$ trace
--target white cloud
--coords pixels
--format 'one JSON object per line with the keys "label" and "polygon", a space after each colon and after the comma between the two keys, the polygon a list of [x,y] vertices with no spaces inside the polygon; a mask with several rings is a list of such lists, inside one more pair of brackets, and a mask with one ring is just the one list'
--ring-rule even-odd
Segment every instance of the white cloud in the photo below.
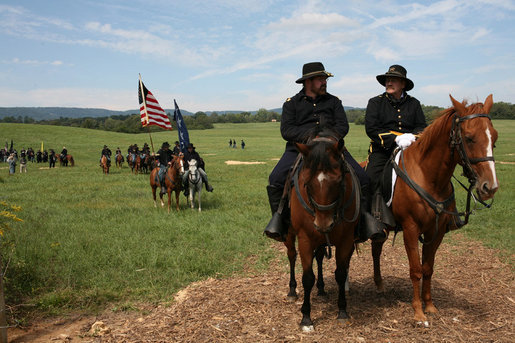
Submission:
{"label": "white cloud", "polygon": [[335,28],[343,26],[357,26],[359,23],[355,20],[341,15],[337,13],[321,14],[323,13],[302,13],[297,16],[288,18],[281,18],[278,22],[270,23],[266,29],[273,30],[301,30],[303,29],[317,31]]}
{"label": "white cloud", "polygon": [[7,104],[10,106],[30,107],[34,106],[43,107],[87,107],[104,108],[114,110],[126,110],[134,108],[138,108],[137,100],[134,90],[124,90],[76,88],[57,88],[43,89],[21,90],[15,90],[8,88],[0,88],[0,103]]}
{"label": "white cloud", "polygon": [[59,60],[51,61],[28,60],[24,60],[19,58],[13,58],[9,60],[3,60],[0,62],[4,64],[25,65],[32,65],[36,66],[45,65],[60,66],[64,64],[63,62]]}

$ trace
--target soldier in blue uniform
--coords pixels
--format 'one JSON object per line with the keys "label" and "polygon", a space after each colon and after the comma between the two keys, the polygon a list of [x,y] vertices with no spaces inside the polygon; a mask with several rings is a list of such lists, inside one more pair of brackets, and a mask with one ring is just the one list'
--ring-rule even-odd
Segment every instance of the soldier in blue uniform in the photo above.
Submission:
{"label": "soldier in blue uniform", "polygon": [[[305,63],[302,70],[302,77],[295,81],[299,84],[303,84],[301,91],[294,96],[287,99],[283,105],[280,130],[283,138],[287,141],[284,153],[270,175],[267,190],[270,206],[273,214],[277,212],[287,177],[298,155],[295,143],[305,143],[314,131],[319,131],[325,128],[334,131],[338,139],[343,139],[349,131],[349,126],[345,111],[340,99],[333,95],[327,93],[327,78],[334,76],[326,71],[322,63],[318,62]],[[276,226],[269,224],[264,232],[269,237],[280,241],[284,241],[288,228],[287,219],[288,214],[283,212],[281,224]],[[362,185],[368,185],[368,178],[363,170],[346,150],[343,157],[353,167]]]}
{"label": "soldier in blue uniform", "polygon": [[159,170],[158,175],[161,186],[161,194],[166,194],[165,178],[166,172],[168,167],[171,163],[173,159],[173,153],[169,148],[170,146],[168,142],[163,142],[161,149],[157,151],[158,156],[157,156],[159,163]]}
{"label": "soldier in blue uniform", "polygon": [[[414,83],[408,78],[406,69],[399,65],[392,65],[385,74],[377,75],[376,79],[385,88],[385,92],[370,99],[367,106],[365,118],[365,130],[371,140],[366,171],[371,181],[368,196],[372,197],[379,187],[383,169],[394,149],[398,146],[404,150],[416,139],[415,134],[421,133],[427,125],[420,103],[417,99],[406,93],[414,88]],[[381,234],[376,239],[384,239],[387,235]]]}

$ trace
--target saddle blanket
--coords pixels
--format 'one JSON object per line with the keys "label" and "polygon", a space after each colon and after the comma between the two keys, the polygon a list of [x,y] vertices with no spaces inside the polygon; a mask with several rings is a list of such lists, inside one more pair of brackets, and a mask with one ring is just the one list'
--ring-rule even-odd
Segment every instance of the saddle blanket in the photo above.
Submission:
{"label": "saddle blanket", "polygon": [[[393,195],[397,176],[395,169],[393,167],[392,163],[388,163],[384,171],[386,174],[384,178],[383,177],[384,186],[388,185],[391,181],[391,187],[388,188],[384,187],[383,188],[385,191],[383,195],[385,199],[388,199],[387,203],[385,204],[389,207],[391,207],[393,199]],[[399,164],[400,158],[400,149],[396,154],[394,159],[396,164]],[[390,175],[390,171],[391,173],[390,180],[387,179],[387,176]]]}

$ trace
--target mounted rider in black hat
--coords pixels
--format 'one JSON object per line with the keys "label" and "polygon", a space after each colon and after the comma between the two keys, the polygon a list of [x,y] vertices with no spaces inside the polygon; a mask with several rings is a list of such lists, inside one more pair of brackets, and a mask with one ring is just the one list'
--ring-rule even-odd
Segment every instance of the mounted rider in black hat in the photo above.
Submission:
{"label": "mounted rider in black hat", "polygon": [[[377,75],[376,79],[385,88],[385,92],[370,99],[367,106],[365,118],[365,130],[371,140],[366,171],[371,181],[370,189],[367,195],[369,199],[367,203],[371,203],[370,199],[379,191],[380,181],[383,170],[394,149],[398,146],[402,149],[406,148],[416,139],[415,134],[422,132],[427,124],[419,101],[405,92],[414,88],[414,83],[408,78],[406,69],[400,65],[392,65],[385,74]],[[362,235],[373,240],[383,240],[387,237],[383,229],[384,225],[378,223],[368,212],[365,216],[372,222],[376,222],[375,229],[370,226],[367,227],[368,231]],[[369,212],[370,208],[365,209]]]}
{"label": "mounted rider in black hat", "polygon": [[159,170],[158,175],[161,186],[161,194],[166,194],[165,179],[166,172],[168,167],[171,163],[173,159],[173,153],[169,148],[170,146],[168,142],[163,142],[161,149],[157,151],[157,156],[159,163]]}
{"label": "mounted rider in black hat", "polygon": [[100,162],[100,166],[102,166],[101,163],[102,156],[106,155],[108,166],[112,165],[111,164],[111,156],[112,152],[111,151],[107,146],[108,145],[104,145],[104,146],[101,153]]}
{"label": "mounted rider in black hat", "polygon": [[205,187],[208,192],[212,192],[213,188],[208,182],[207,173],[206,175],[204,161],[196,151],[194,146],[191,142],[187,147],[187,151],[184,154],[185,170],[185,174],[183,175],[183,179],[184,195],[187,196],[189,195],[189,185],[188,181],[189,169],[189,162],[194,158],[197,162],[197,168],[200,174],[205,185]]}
{"label": "mounted rider in black hat", "polygon": [[[280,129],[282,137],[287,141],[285,151],[270,175],[267,190],[269,201],[273,216],[270,222],[265,229],[264,233],[269,237],[284,242],[288,228],[289,211],[286,205],[281,214],[278,211],[287,177],[299,153],[296,148],[295,143],[305,143],[312,133],[324,129],[331,129],[336,134],[338,139],[343,139],[348,132],[349,127],[346,115],[341,100],[326,92],[328,78],[334,75],[326,71],[322,63],[318,62],[305,63],[302,69],[302,77],[295,82],[303,85],[302,90],[294,96],[287,99],[283,106]],[[363,170],[346,150],[343,157],[356,171],[357,176],[362,184],[368,184],[368,178]]]}

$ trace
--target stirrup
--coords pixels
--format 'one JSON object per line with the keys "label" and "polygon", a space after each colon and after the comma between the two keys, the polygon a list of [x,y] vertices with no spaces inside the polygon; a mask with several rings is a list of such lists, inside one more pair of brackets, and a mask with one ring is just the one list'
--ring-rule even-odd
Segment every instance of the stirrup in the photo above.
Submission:
{"label": "stirrup", "polygon": [[280,242],[285,242],[286,240],[286,234],[287,230],[284,230],[284,224],[282,220],[281,214],[277,212],[275,212],[272,217],[272,218],[267,226],[264,231],[264,234],[268,237]]}
{"label": "stirrup", "polygon": [[387,237],[386,225],[373,216],[369,212],[365,212],[362,218],[365,231],[365,236],[369,238],[374,242],[378,242],[385,241]]}

